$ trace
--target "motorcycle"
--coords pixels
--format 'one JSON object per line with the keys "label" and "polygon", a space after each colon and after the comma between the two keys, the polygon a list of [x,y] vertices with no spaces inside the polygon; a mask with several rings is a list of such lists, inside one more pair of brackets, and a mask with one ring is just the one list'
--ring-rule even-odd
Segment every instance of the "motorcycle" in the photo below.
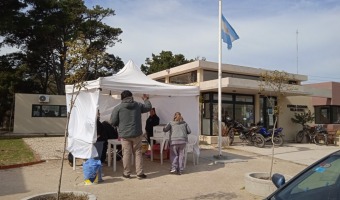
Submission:
{"label": "motorcycle", "polygon": [[[284,128],[280,127],[276,129],[275,128],[273,140],[274,145],[282,146],[284,142],[283,136],[285,135],[282,133],[283,129]],[[270,141],[272,140],[272,136],[273,130],[271,129],[267,130],[266,128],[262,127],[261,127],[258,132],[259,133],[264,136],[266,142]]]}
{"label": "motorcycle", "polygon": [[261,134],[257,133],[257,132],[259,128],[258,126],[254,126],[249,128],[247,128],[241,123],[235,120],[227,119],[228,132],[228,136],[231,137],[232,135],[232,141],[236,132],[240,133],[240,134],[239,138],[244,142],[248,143],[249,145],[253,145],[260,148],[264,147],[265,143],[265,139]]}

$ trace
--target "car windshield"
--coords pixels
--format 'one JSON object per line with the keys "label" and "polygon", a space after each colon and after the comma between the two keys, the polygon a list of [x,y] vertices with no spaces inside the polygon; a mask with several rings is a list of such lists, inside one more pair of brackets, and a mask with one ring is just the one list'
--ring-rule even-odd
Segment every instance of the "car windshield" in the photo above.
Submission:
{"label": "car windshield", "polygon": [[330,157],[318,164],[299,176],[299,177],[291,182],[283,189],[271,198],[273,200],[296,200],[300,199],[317,200],[321,200],[340,199],[340,185],[339,181],[340,169],[340,155],[335,155]]}

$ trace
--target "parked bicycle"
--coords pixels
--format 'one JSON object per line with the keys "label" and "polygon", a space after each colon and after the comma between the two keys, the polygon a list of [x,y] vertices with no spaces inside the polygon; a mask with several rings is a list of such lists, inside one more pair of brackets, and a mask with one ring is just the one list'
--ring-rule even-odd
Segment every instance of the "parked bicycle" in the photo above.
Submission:
{"label": "parked bicycle", "polygon": [[315,144],[321,144],[322,142],[322,140],[325,145],[328,145],[328,133],[326,129],[323,125],[317,125],[315,128],[315,133],[314,140]]}
{"label": "parked bicycle", "polygon": [[327,134],[328,134],[326,129],[321,125],[319,125],[312,127],[308,125],[304,125],[302,130],[299,131],[296,136],[296,141],[297,143],[301,143],[302,142],[304,138],[306,138],[308,143],[311,143],[320,144],[323,140],[325,145],[328,145],[328,139]]}

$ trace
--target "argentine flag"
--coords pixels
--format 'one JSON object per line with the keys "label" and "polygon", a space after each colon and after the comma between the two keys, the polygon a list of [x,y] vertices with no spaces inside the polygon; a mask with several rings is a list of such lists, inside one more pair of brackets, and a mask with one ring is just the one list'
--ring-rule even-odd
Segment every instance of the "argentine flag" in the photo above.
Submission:
{"label": "argentine flag", "polygon": [[221,35],[223,42],[227,43],[228,45],[228,46],[229,51],[232,47],[232,42],[238,39],[239,39],[239,37],[232,27],[225,18],[222,13],[222,22]]}

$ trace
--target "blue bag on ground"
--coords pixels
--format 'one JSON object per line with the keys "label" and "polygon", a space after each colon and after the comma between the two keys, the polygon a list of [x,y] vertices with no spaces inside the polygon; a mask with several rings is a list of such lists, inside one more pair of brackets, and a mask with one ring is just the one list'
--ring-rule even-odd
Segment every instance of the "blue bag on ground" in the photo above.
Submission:
{"label": "blue bag on ground", "polygon": [[83,168],[84,180],[89,180],[93,183],[96,179],[98,174],[98,172],[101,167],[101,162],[102,161],[91,158],[92,159],[89,159],[85,162],[83,164]]}

